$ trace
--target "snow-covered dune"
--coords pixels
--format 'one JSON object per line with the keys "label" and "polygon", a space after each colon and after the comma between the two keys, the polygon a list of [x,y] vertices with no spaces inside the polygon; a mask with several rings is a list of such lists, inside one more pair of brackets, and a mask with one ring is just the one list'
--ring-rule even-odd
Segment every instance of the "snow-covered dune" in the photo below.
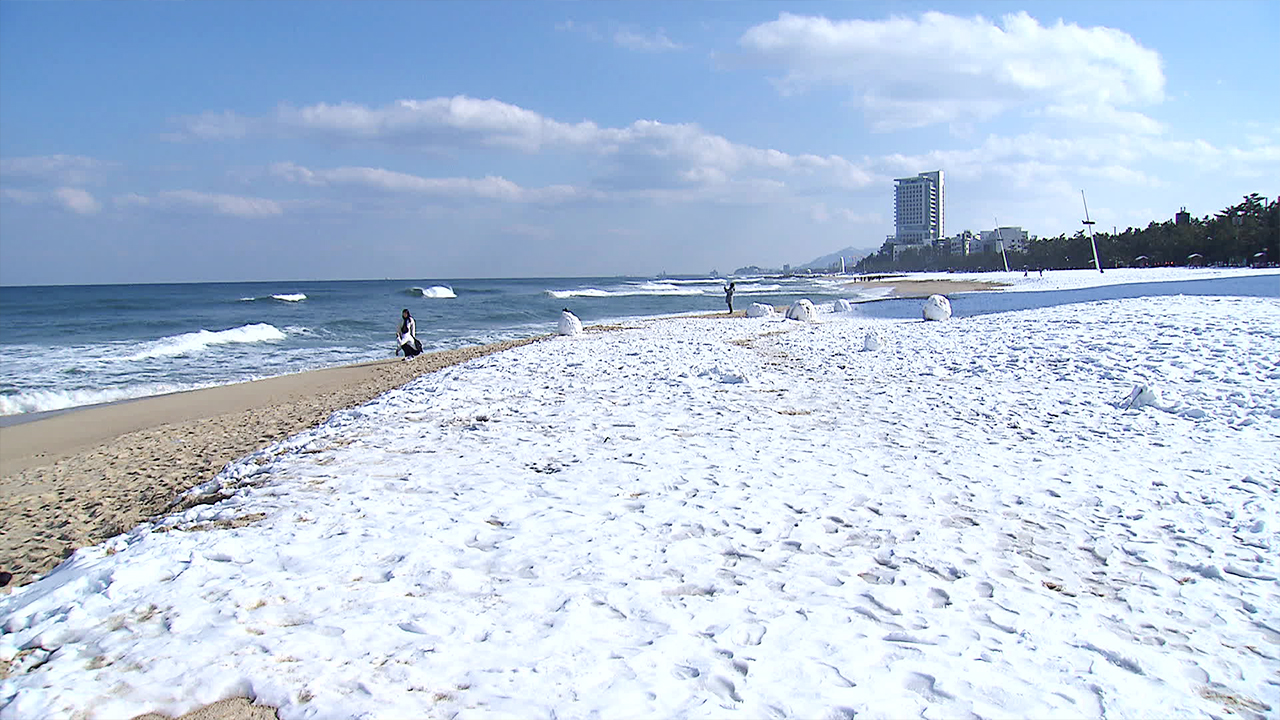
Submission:
{"label": "snow-covered dune", "polygon": [[[781,317],[661,320],[636,330],[559,337],[442,370],[232,466],[202,493],[228,496],[79,552],[51,575],[0,600],[0,656],[14,663],[0,686],[1,717],[126,717],[152,709],[175,713],[234,694],[279,707],[280,717],[702,717],[731,718],[934,717],[1273,717],[1280,708],[1280,299],[1163,297],[1112,301],[926,323],[828,315],[822,323],[790,323]],[[1144,385],[1152,403],[1125,402]]]}

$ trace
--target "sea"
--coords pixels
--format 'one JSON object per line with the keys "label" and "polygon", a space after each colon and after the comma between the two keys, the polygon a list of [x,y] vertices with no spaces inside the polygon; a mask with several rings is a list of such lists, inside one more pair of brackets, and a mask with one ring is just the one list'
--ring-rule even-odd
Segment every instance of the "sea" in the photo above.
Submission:
{"label": "sea", "polygon": [[[555,333],[561,310],[568,308],[587,324],[609,324],[662,315],[698,314],[725,310],[722,277],[652,277],[617,277],[430,280],[386,280],[0,287],[0,422],[8,424],[60,410],[394,357],[401,309],[410,309],[425,350],[434,351]],[[1280,296],[1280,286],[1274,275],[1205,280],[1141,283],[1041,292],[977,292],[951,296],[956,317],[1115,298],[1175,294]],[[736,277],[735,305],[740,310],[754,301],[781,306],[803,297],[828,310],[841,298],[856,302],[854,312],[878,318],[919,318],[920,300],[885,300],[859,290],[848,276]]]}

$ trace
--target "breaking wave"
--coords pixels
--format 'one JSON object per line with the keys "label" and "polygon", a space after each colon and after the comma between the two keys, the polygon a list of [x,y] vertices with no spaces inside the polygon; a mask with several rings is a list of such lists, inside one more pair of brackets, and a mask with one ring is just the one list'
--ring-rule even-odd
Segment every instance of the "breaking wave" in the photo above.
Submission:
{"label": "breaking wave", "polygon": [[433,286],[428,288],[412,287],[405,291],[409,296],[437,299],[457,298],[452,288],[445,286]]}
{"label": "breaking wave", "polygon": [[696,287],[681,287],[671,283],[663,283],[648,282],[641,284],[610,289],[586,288],[571,290],[546,290],[545,294],[552,298],[561,299],[580,297],[603,298],[637,296],[699,296],[707,294],[704,290]]}
{"label": "breaking wave", "polygon": [[196,385],[162,384],[147,384],[119,388],[99,389],[65,390],[58,391],[46,390],[33,390],[10,395],[0,396],[0,416],[51,411],[163,394],[193,389]]}
{"label": "breaking wave", "polygon": [[286,334],[270,324],[258,323],[220,331],[212,331],[204,330],[167,337],[143,344],[140,351],[124,359],[133,361],[178,356],[200,351],[211,346],[235,343],[250,343],[286,340]]}
{"label": "breaking wave", "polygon": [[240,298],[240,302],[249,302],[273,300],[287,302],[300,302],[306,300],[307,296],[302,293],[294,293],[290,294],[274,294],[269,296],[255,297],[244,297]]}

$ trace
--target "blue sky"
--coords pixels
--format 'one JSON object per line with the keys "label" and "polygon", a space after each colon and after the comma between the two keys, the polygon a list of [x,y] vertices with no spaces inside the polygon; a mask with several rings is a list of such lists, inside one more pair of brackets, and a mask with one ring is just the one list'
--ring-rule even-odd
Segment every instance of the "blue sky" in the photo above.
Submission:
{"label": "blue sky", "polygon": [[877,248],[893,230],[893,179],[942,168],[947,180],[947,233],[1019,224],[1037,235],[1055,235],[1081,228],[1080,190],[1100,227],[1144,226],[1185,207],[1197,217],[1212,213],[1251,193],[1280,194],[1280,96],[1274,82],[1280,59],[1280,2],[837,3],[695,2],[353,2],[33,3],[0,1],[0,285],[290,279],[502,277],[727,272],[739,266],[799,264],[847,246]]}

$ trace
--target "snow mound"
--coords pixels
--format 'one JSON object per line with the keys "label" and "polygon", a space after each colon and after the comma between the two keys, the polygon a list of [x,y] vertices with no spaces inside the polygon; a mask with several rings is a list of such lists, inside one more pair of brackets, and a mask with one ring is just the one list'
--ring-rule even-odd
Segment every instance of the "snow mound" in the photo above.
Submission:
{"label": "snow mound", "polygon": [[1154,391],[1147,385],[1136,385],[1126,399],[1120,401],[1117,406],[1123,409],[1138,409],[1148,406],[1159,407],[1159,400]]}
{"label": "snow mound", "polygon": [[863,351],[874,351],[880,349],[881,345],[881,341],[879,337],[876,333],[872,332],[866,335],[864,340],[863,347]]}
{"label": "snow mound", "polygon": [[727,370],[719,367],[715,367],[704,370],[698,374],[699,377],[706,378],[718,383],[731,384],[738,384],[748,382],[747,376],[740,372],[732,370]]}
{"label": "snow mound", "polygon": [[746,312],[748,317],[770,317],[774,312],[772,306],[762,303],[752,303]]}
{"label": "snow mound", "polygon": [[942,295],[936,294],[930,296],[923,305],[922,312],[924,320],[929,321],[941,321],[949,319],[952,315],[952,310],[948,299]]}
{"label": "snow mound", "polygon": [[558,335],[580,335],[583,331],[583,327],[580,319],[567,309],[564,309],[559,320],[558,331]]}
{"label": "snow mound", "polygon": [[794,302],[787,311],[786,319],[792,319],[807,322],[811,322],[815,320],[817,315],[817,311],[812,302],[807,299],[801,299]]}
{"label": "snow mound", "polygon": [[[1127,397],[1115,403],[1116,407],[1123,410],[1138,409],[1150,407],[1163,411],[1173,413],[1178,412],[1178,402],[1174,402],[1172,406],[1166,404],[1153,388],[1145,384],[1135,385]],[[1199,419],[1205,417],[1206,413],[1198,408],[1187,408],[1182,410],[1181,414],[1194,419]]]}
{"label": "snow mound", "polygon": [[847,313],[853,310],[852,304],[849,300],[841,298],[836,300],[834,304],[834,312]]}

